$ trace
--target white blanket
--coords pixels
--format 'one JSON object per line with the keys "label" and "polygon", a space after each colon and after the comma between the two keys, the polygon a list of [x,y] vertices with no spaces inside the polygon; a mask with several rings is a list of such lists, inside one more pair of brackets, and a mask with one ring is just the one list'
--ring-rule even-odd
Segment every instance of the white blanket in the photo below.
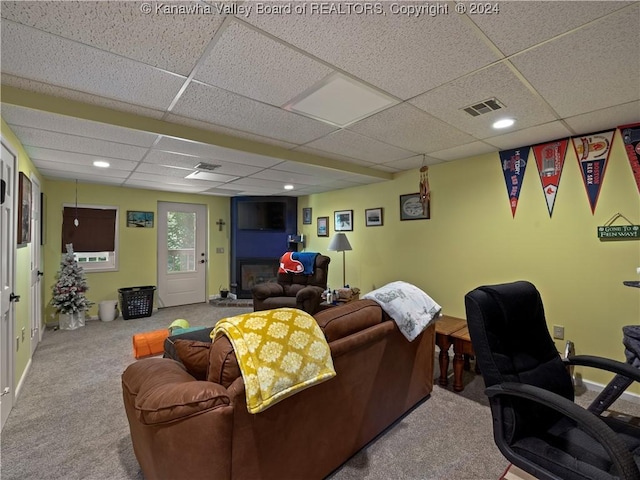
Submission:
{"label": "white blanket", "polygon": [[393,318],[400,330],[409,341],[413,341],[432,321],[440,315],[441,307],[432,298],[419,288],[409,283],[401,281],[392,282],[366,294],[361,298],[373,300],[380,304],[383,310]]}

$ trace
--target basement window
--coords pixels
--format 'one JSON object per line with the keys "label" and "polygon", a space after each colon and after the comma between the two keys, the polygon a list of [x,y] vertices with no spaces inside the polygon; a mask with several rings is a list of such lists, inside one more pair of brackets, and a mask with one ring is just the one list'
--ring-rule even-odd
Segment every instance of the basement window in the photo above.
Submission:
{"label": "basement window", "polygon": [[[75,257],[84,270],[88,272],[118,271],[118,208],[110,206],[99,206],[83,205],[75,206],[65,205],[63,211],[62,240],[61,251],[64,256],[66,252],[66,244],[72,243]],[[74,224],[77,218],[78,225]]]}

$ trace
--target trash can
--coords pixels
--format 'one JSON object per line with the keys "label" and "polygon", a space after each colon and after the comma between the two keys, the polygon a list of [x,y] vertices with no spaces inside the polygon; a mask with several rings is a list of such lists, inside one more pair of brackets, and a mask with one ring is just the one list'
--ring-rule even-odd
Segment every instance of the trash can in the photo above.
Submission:
{"label": "trash can", "polygon": [[99,302],[99,316],[100,320],[106,322],[114,320],[118,316],[117,305],[117,300],[108,300]]}

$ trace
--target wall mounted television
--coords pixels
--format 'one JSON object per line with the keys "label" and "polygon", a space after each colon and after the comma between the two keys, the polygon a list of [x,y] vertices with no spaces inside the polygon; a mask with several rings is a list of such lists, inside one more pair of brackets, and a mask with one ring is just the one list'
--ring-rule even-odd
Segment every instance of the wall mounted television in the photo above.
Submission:
{"label": "wall mounted television", "polygon": [[237,222],[239,230],[283,231],[286,229],[286,203],[282,201],[242,201],[237,203]]}

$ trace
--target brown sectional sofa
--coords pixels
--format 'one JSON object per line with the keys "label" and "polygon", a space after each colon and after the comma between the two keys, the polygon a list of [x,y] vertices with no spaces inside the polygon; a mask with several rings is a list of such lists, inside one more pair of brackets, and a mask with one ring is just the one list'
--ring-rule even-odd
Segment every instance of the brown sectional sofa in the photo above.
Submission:
{"label": "brown sectional sofa", "polygon": [[144,359],[129,366],[122,375],[123,396],[135,453],[147,480],[158,479],[238,479],[247,480],[270,479],[320,479],[328,475],[431,392],[433,383],[434,345],[435,329],[433,323],[414,342],[408,342],[378,304],[370,300],[358,300],[317,313],[315,317],[329,343],[337,376],[296,394],[255,415],[247,412],[243,380],[230,342],[224,337],[219,338],[210,346],[198,344],[186,362],[194,376],[179,362],[168,358]]}

